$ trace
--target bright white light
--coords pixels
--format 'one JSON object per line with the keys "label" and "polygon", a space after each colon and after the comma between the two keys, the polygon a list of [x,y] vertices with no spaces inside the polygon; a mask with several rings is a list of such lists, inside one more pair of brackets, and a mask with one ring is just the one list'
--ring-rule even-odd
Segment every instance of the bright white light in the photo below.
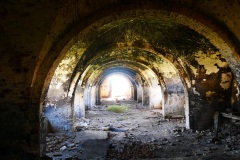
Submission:
{"label": "bright white light", "polygon": [[112,98],[123,98],[130,97],[131,95],[131,86],[128,80],[124,76],[120,75],[113,75],[109,77],[110,84],[112,88],[111,92],[112,94],[111,93]]}

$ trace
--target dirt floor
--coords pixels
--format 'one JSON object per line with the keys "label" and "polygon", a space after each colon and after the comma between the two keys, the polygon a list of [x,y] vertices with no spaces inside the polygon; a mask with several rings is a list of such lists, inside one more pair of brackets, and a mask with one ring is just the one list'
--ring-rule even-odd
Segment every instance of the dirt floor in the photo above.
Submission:
{"label": "dirt floor", "polygon": [[[54,133],[49,133],[47,137],[47,156],[56,160],[73,159],[77,160],[102,159],[165,159],[172,159],[177,160],[182,159],[187,160],[198,159],[215,160],[224,159],[240,159],[240,126],[238,122],[234,123],[227,120],[221,125],[220,129],[219,138],[215,139],[212,129],[201,131],[185,130],[185,119],[164,119],[159,110],[151,110],[134,101],[121,100],[118,104],[127,106],[129,108],[123,113],[115,113],[106,110],[107,106],[116,103],[115,101],[103,101],[101,105],[96,107],[90,111],[86,111],[86,117],[78,120],[74,127],[69,119],[70,114],[68,105],[63,106],[55,109],[48,109],[45,113],[53,127]],[[75,131],[72,132],[72,127]]]}

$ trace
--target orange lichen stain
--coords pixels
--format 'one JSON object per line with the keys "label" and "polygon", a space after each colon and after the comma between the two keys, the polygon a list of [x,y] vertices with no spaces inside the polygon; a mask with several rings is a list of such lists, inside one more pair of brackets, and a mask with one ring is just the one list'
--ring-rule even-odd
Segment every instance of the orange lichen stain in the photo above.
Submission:
{"label": "orange lichen stain", "polygon": [[232,76],[231,72],[227,72],[229,73],[222,73],[221,77],[221,81],[220,86],[225,90],[229,89],[230,87],[231,82],[232,78]]}
{"label": "orange lichen stain", "polygon": [[206,97],[211,97],[217,92],[212,91],[208,91],[207,93],[206,91]]}

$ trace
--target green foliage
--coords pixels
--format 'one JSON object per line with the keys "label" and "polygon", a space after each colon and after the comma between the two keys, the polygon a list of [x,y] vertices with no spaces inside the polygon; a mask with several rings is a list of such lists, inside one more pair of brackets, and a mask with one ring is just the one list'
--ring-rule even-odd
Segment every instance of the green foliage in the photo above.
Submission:
{"label": "green foliage", "polygon": [[107,108],[107,110],[113,112],[118,113],[122,113],[126,111],[128,109],[127,106],[113,105],[109,105]]}

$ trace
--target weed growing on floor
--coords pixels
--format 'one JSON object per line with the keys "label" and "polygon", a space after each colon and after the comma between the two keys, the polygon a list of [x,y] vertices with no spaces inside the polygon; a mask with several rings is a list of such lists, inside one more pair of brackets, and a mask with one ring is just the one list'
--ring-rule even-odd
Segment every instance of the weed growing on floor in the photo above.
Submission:
{"label": "weed growing on floor", "polygon": [[117,121],[121,121],[129,119],[126,117],[121,117],[117,119]]}
{"label": "weed growing on floor", "polygon": [[122,106],[118,105],[109,105],[107,108],[107,110],[113,112],[118,113],[122,113],[126,111],[128,109],[127,106],[123,106],[121,105]]}

